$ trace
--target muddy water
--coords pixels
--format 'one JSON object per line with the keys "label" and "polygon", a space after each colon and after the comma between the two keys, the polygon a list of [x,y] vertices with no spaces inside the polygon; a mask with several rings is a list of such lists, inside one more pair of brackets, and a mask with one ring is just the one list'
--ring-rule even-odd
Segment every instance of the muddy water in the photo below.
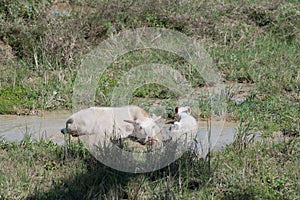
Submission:
{"label": "muddy water", "polygon": [[4,115],[0,115],[0,137],[7,141],[22,141],[26,134],[35,139],[42,139],[51,140],[55,143],[60,144],[64,144],[64,136],[60,133],[60,129],[65,127],[65,123],[66,119],[72,113],[64,111],[65,112],[55,112],[45,113],[43,117],[33,116],[26,116]]}
{"label": "muddy water", "polygon": [[[24,116],[4,115],[0,115],[0,137],[7,141],[22,141],[27,133],[31,138],[38,139],[42,139],[51,140],[55,143],[60,144],[64,144],[64,139],[63,134],[60,133],[60,130],[65,127],[66,120],[72,113],[64,111],[65,112],[51,112],[45,113],[43,117],[33,116]],[[228,144],[232,143],[234,139],[236,132],[236,124],[232,123],[213,121],[211,128],[210,145],[212,150],[221,150]],[[206,122],[199,122],[199,127],[198,138],[202,145],[208,145],[208,126]]]}
{"label": "muddy water", "polygon": [[210,146],[211,150],[215,151],[222,150],[229,144],[233,142],[236,134],[237,132],[237,125],[238,124],[221,121],[212,121],[210,125],[210,127],[207,122],[199,122],[199,130],[197,136],[197,141],[200,141],[201,145],[206,147]]}

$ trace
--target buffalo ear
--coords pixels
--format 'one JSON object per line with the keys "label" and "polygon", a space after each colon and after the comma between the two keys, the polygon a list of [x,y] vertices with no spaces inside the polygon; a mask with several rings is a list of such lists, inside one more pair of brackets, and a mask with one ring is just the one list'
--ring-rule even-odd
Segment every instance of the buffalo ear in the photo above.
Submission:
{"label": "buffalo ear", "polygon": [[187,110],[188,114],[192,113],[191,112],[191,109],[188,105]]}
{"label": "buffalo ear", "polygon": [[179,107],[175,107],[175,112],[177,115]]}

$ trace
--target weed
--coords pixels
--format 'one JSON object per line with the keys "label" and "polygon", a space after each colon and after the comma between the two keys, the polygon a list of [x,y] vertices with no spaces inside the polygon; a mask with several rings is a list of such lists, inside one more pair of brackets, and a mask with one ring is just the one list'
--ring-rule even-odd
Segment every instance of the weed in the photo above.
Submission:
{"label": "weed", "polygon": [[[153,199],[201,199],[299,199],[299,146],[299,93],[300,89],[299,30],[299,4],[297,0],[253,1],[172,1],[97,1],[93,0],[61,1],[38,1],[34,0],[18,1],[1,0],[0,5],[0,114],[28,114],[35,109],[51,110],[59,108],[72,108],[72,87],[82,59],[85,55],[112,34],[125,30],[148,26],[167,28],[179,31],[198,40],[211,56],[225,83],[251,84],[251,90],[244,96],[246,100],[239,104],[228,98],[228,112],[233,114],[232,120],[240,122],[239,133],[234,143],[226,148],[224,152],[212,153],[211,166],[202,160],[194,160],[194,155],[187,154],[170,166],[152,173],[135,175],[115,171],[97,162],[85,149],[81,143],[71,143],[68,150],[49,142],[41,142],[26,140],[19,144],[14,143],[0,142],[0,199],[89,199],[93,198],[110,199],[115,198],[134,199],[138,198]],[[99,79],[95,105],[110,105],[112,91],[122,76],[132,69],[146,63],[158,63],[170,66],[179,71],[195,90],[206,88],[206,84],[204,80],[187,61],[174,54],[154,49],[148,49],[131,52],[116,59]],[[166,117],[173,117],[173,109],[177,102],[177,94],[164,86],[154,83],[148,83],[132,91],[133,97],[129,102],[141,105],[150,111],[155,103],[167,110]],[[282,132],[287,139],[277,142],[249,143],[248,137],[255,130],[260,130],[265,138],[276,132]],[[211,106],[208,99],[204,97],[199,100],[200,118],[209,118]]]}

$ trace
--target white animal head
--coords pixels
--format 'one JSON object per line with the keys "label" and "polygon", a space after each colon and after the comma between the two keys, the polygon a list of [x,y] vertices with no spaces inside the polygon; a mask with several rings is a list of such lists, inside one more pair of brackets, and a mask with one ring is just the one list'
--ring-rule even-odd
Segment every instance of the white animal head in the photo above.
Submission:
{"label": "white animal head", "polygon": [[189,106],[185,106],[187,107],[176,107],[175,110],[176,115],[177,114],[184,113],[191,114],[191,110]]}
{"label": "white animal head", "polygon": [[174,125],[173,129],[177,130],[181,130],[181,131],[197,129],[198,127],[196,119],[191,115],[191,108],[188,106],[184,107],[177,107],[176,106],[175,111],[178,117],[178,121],[174,123]]}
{"label": "white animal head", "polygon": [[179,121],[184,117],[188,115],[191,115],[191,108],[188,106],[184,107],[176,107],[175,109],[176,117],[178,118],[178,122]]}
{"label": "white animal head", "polygon": [[125,122],[133,124],[134,128],[133,135],[134,136],[140,139],[145,139],[145,143],[148,141],[153,139],[156,140],[155,137],[160,131],[160,127],[157,125],[156,121],[160,119],[161,118],[160,116],[158,117],[154,115],[152,118],[146,118],[134,120],[124,120]]}

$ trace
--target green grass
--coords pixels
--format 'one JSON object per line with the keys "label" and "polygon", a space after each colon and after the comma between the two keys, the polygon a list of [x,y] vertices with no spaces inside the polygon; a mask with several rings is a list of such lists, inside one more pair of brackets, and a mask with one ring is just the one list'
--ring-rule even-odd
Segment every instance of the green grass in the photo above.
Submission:
{"label": "green grass", "polygon": [[[101,1],[92,0],[64,1],[59,2],[31,0],[19,2],[2,0],[0,7],[0,114],[29,114],[35,110],[71,109],[72,105],[73,84],[82,59],[90,51],[111,35],[125,30],[148,26],[173,29],[199,40],[209,54],[227,85],[235,83],[242,86],[251,84],[244,103],[238,104],[229,98],[226,102],[228,106],[229,120],[252,125],[242,134],[248,134],[258,130],[266,137],[272,136],[274,132],[280,132],[289,138],[279,142],[265,140],[256,144],[246,143],[240,138],[222,152],[213,153],[210,163],[195,159],[194,155],[188,154],[166,168],[152,173],[136,175],[118,172],[100,164],[87,152],[81,144],[74,143],[67,153],[60,147],[48,142],[31,142],[27,140],[19,144],[0,142],[0,199],[88,199],[95,198],[108,199],[119,198],[138,199],[143,196],[147,199],[239,199],[300,199],[299,170],[300,78],[300,59],[299,55],[300,43],[300,5],[298,1],[290,0],[259,1],[255,0],[231,1],[193,1],[189,0],[144,2],[140,1]],[[101,106],[110,105],[112,91],[124,74],[135,67],[147,63],[158,63],[168,65],[182,73],[195,90],[207,88],[204,80],[187,61],[171,53],[153,49],[132,51],[116,59],[99,80],[95,104]],[[167,117],[172,117],[178,94],[161,85],[150,83],[135,89],[130,103],[141,105],[148,111],[155,104],[164,105],[167,111]],[[210,117],[210,102],[205,97],[199,100],[200,117],[206,119]],[[57,10],[62,14],[51,15],[50,8]],[[70,15],[63,15],[64,9],[72,11]]]}
{"label": "green grass", "polygon": [[299,138],[288,138],[279,142],[265,140],[255,144],[242,140],[238,140],[223,151],[212,153],[210,160],[197,159],[193,153],[186,153],[178,160],[167,167],[154,172],[143,174],[131,174],[117,171],[103,165],[93,158],[80,142],[73,142],[67,151],[62,147],[46,141],[36,142],[28,138],[19,144],[0,142],[0,182],[1,186],[0,195],[1,199],[92,199],[97,198],[104,199],[119,198],[140,199],[188,199],[197,198],[209,199],[213,198],[220,199],[297,199],[299,195],[300,171],[296,169],[300,168],[300,153]]}

